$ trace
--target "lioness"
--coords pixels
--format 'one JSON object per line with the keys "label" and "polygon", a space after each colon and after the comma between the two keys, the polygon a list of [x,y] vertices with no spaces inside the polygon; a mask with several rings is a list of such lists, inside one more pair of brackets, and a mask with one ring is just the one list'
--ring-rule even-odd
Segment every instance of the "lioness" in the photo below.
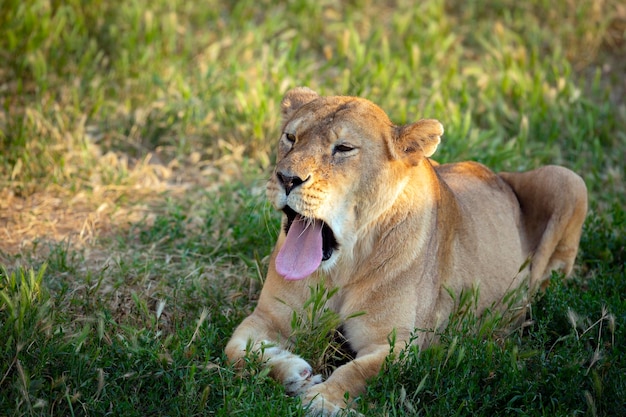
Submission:
{"label": "lioness", "polygon": [[[479,311],[495,304],[527,277],[531,289],[541,287],[555,270],[571,273],[587,208],[587,192],[583,180],[573,172],[559,166],[547,166],[525,173],[495,173],[475,161],[440,165],[430,160],[444,131],[440,121],[427,119],[403,126],[395,126],[382,109],[366,99],[351,97],[323,97],[302,86],[288,91],[281,102],[283,128],[278,147],[277,165],[267,185],[267,196],[278,210],[283,211],[282,230],[271,257],[268,272],[256,310],[240,324],[225,349],[229,360],[236,364],[252,349],[270,366],[272,376],[283,383],[288,393],[301,396],[311,412],[332,415],[345,406],[345,392],[354,397],[363,392],[367,379],[376,375],[389,352],[389,334],[396,332],[395,350],[404,348],[415,329],[435,329],[444,325],[455,304],[452,295],[474,285],[480,288]],[[357,312],[366,312],[343,323],[343,333],[357,358],[337,368],[324,383],[305,360],[289,351],[292,313],[299,310],[310,295],[309,287],[319,282],[338,290],[326,306],[345,318]],[[429,343],[429,337],[418,337],[416,343],[423,347]]]}

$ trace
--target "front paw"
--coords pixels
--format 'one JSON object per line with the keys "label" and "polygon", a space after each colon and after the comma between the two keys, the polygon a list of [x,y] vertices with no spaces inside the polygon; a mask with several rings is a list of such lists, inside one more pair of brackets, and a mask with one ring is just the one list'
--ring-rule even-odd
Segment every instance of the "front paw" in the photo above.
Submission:
{"label": "front paw", "polygon": [[305,408],[307,417],[332,417],[340,415],[352,415],[359,416],[361,415],[346,407],[346,402],[344,396],[337,393],[331,392],[328,391],[326,384],[323,383],[312,387],[303,395],[302,403]]}
{"label": "front paw", "polygon": [[316,394],[315,396],[311,397],[307,393],[304,397],[302,401],[305,411],[305,415],[308,417],[333,417],[338,415],[342,410],[340,407],[332,403],[320,394]]}
{"label": "front paw", "polygon": [[291,396],[301,395],[315,385],[322,383],[322,375],[314,375],[311,366],[305,361],[299,358],[301,363],[297,364],[289,369],[289,373],[283,381],[286,393]]}
{"label": "front paw", "polygon": [[303,359],[286,351],[283,350],[279,352],[271,352],[273,355],[269,362],[271,367],[270,375],[284,384],[286,393],[291,396],[301,395],[314,386],[321,383],[322,379],[321,375],[314,375],[312,367]]}

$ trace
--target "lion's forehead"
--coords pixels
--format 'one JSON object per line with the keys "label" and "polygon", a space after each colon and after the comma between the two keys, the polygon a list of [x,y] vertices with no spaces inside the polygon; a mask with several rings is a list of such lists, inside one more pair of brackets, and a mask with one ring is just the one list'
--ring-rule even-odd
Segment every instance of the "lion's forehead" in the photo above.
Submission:
{"label": "lion's forehead", "polygon": [[388,129],[392,124],[384,111],[368,100],[350,97],[323,97],[302,107],[287,124],[285,130],[295,133],[304,137],[312,136],[329,140],[335,140],[342,136],[351,134],[366,135],[384,129]]}

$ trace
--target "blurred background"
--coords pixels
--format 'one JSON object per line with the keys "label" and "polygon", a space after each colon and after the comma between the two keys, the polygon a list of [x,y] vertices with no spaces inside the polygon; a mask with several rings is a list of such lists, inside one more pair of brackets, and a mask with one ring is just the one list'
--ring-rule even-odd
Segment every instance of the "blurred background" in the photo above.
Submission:
{"label": "blurred background", "polygon": [[422,356],[414,352],[406,357],[411,366],[389,368],[363,402],[362,413],[371,403],[376,415],[400,415],[422,409],[426,415],[537,415],[625,415],[624,348],[626,235],[626,7],[624,0],[430,0],[426,1],[320,0],[183,1],[179,0],[1,0],[0,5],[0,265],[0,409],[11,415],[299,415],[300,407],[256,368],[249,370],[250,380],[239,379],[223,361],[223,346],[235,325],[253,308],[280,220],[264,199],[264,185],[272,165],[280,128],[279,100],[287,89],[303,84],[327,95],[360,95],[380,105],[398,125],[429,117],[441,120],[446,132],[434,158],[441,162],[475,159],[497,170],[531,169],[547,163],[562,164],[582,175],[590,191],[590,208],[573,285],[556,282],[534,311],[536,324],[504,341],[495,330],[446,345]]}

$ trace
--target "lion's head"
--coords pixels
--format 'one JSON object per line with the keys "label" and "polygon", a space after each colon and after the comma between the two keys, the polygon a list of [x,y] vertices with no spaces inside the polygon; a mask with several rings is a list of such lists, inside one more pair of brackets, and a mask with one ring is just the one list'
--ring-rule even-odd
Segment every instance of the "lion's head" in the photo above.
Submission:
{"label": "lion's head", "polygon": [[362,230],[366,228],[391,206],[408,181],[408,171],[422,163],[435,152],[444,128],[438,121],[429,119],[403,126],[395,126],[382,109],[366,99],[345,96],[322,97],[308,88],[300,87],[288,91],[282,101],[283,127],[278,148],[277,164],[267,186],[267,196],[275,207],[285,213],[284,229],[287,235],[276,259],[276,270],[287,279],[303,279],[319,267],[330,268],[342,250],[353,247]]}

